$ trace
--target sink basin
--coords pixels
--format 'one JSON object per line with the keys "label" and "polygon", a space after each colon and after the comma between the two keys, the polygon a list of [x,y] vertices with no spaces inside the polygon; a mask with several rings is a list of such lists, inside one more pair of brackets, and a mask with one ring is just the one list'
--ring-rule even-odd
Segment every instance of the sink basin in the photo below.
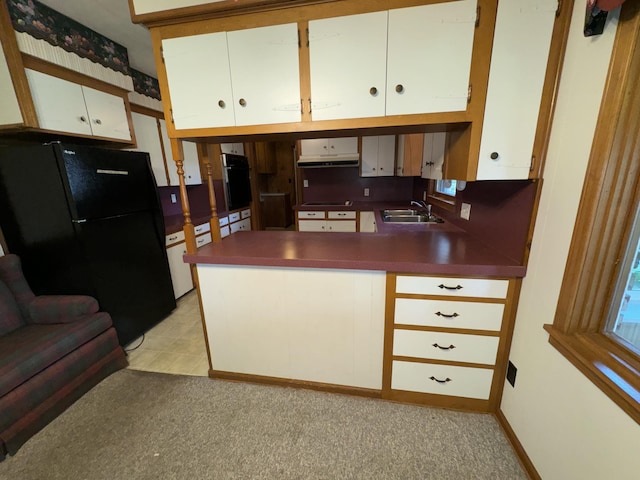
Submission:
{"label": "sink basin", "polygon": [[438,217],[414,210],[403,210],[382,210],[382,218],[385,223],[444,223],[444,220]]}

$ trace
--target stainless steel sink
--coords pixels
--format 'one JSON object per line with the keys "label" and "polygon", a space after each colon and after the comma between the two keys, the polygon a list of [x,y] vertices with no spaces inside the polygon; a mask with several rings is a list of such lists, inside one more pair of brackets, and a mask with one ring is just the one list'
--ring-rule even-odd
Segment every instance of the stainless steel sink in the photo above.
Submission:
{"label": "stainless steel sink", "polygon": [[385,223],[444,223],[444,220],[436,216],[410,209],[403,210],[381,210],[382,218]]}

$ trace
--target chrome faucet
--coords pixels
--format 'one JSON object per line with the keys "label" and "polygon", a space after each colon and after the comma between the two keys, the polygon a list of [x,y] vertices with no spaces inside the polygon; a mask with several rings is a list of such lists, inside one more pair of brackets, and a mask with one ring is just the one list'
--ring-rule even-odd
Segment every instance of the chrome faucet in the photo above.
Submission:
{"label": "chrome faucet", "polygon": [[423,201],[416,201],[412,200],[410,205],[414,205],[420,207],[425,208],[427,212],[428,216],[431,216],[431,205]]}

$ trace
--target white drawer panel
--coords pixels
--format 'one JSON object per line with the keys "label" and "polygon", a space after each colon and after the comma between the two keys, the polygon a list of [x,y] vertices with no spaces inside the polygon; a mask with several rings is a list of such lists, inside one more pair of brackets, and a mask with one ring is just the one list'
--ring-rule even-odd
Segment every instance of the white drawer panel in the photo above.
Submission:
{"label": "white drawer panel", "polygon": [[433,359],[494,365],[496,360],[499,338],[496,337],[462,334],[394,329],[393,356],[404,356],[427,359]]}
{"label": "white drawer panel", "polygon": [[481,399],[489,399],[491,387],[493,370],[489,369],[418,363],[398,361],[393,361],[391,389],[436,394]]}
{"label": "white drawer panel", "polygon": [[170,245],[181,242],[185,240],[184,231],[180,231],[172,234],[166,235],[166,245]]}
{"label": "white drawer panel", "polygon": [[356,212],[354,211],[329,211],[328,214],[328,218],[331,219],[355,219],[356,217]]}
{"label": "white drawer panel", "polygon": [[208,233],[203,235],[196,237],[196,244],[198,248],[212,242],[212,238],[211,233]]}
{"label": "white drawer panel", "polygon": [[325,212],[323,211],[298,211],[298,218],[313,219],[324,219],[325,217]]}
{"label": "white drawer panel", "polygon": [[240,212],[241,216],[242,219],[249,218],[251,215],[251,210],[249,209],[245,209]]}
{"label": "white drawer panel", "polygon": [[395,303],[395,314],[394,323],[399,324],[468,329],[499,331],[501,327],[504,304],[436,300],[396,298]]}
{"label": "white drawer panel", "polygon": [[357,227],[355,220],[340,221],[332,220],[334,221],[327,221],[327,231],[332,232],[357,232]]}
{"label": "white drawer panel", "polygon": [[210,223],[208,222],[196,226],[195,229],[195,234],[198,235],[202,234],[206,232],[209,232],[211,228],[210,227]]}
{"label": "white drawer panel", "polygon": [[318,221],[314,220],[298,220],[298,230],[301,232],[322,232],[327,231],[326,221],[322,220]]}
{"label": "white drawer panel", "polygon": [[220,228],[221,239],[230,235],[230,227],[227,225]]}
{"label": "white drawer panel", "polygon": [[219,226],[221,227],[225,226],[229,224],[229,218],[227,217],[220,217],[219,220]]}
{"label": "white drawer panel", "polygon": [[240,214],[239,212],[235,212],[230,214],[229,213],[228,219],[229,217],[229,222],[236,222],[240,220]]}
{"label": "white drawer panel", "polygon": [[463,278],[433,277],[418,276],[397,276],[396,283],[396,293],[435,295],[496,298],[506,298],[509,283],[508,280],[498,280]]}
{"label": "white drawer panel", "polygon": [[251,224],[250,219],[245,219],[239,222],[233,223],[230,226],[231,233],[235,233],[239,231],[250,231],[251,229]]}

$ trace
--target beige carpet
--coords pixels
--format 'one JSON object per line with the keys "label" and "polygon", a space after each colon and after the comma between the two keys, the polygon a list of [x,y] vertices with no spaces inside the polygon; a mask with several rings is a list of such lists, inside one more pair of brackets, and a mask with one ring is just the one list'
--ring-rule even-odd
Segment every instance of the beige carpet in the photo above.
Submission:
{"label": "beige carpet", "polygon": [[299,389],[262,386],[212,380],[205,378],[122,370],[106,379],[22,447],[18,453],[0,464],[0,479],[17,480],[222,479],[397,479],[514,480],[527,478],[496,421],[491,415],[454,412]]}

